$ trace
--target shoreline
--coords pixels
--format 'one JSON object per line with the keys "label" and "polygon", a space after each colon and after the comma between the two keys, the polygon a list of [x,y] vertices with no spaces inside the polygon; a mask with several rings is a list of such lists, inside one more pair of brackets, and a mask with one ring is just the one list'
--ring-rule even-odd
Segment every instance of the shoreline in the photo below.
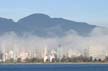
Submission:
{"label": "shoreline", "polygon": [[81,65],[90,64],[108,64],[108,62],[104,63],[100,62],[78,62],[76,63],[72,62],[74,63],[71,62],[69,63],[1,63],[0,65],[38,65],[45,64],[43,65],[48,64],[83,64]]}

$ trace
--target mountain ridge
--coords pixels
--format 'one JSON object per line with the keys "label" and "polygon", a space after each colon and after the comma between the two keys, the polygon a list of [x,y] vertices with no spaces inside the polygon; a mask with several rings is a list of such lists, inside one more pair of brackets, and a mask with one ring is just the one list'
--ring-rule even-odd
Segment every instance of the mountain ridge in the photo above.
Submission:
{"label": "mountain ridge", "polygon": [[80,35],[84,35],[84,36],[89,34],[95,27],[98,27],[95,25],[91,25],[87,23],[81,22],[77,22],[69,20],[62,18],[52,18],[49,16],[44,14],[38,13],[34,14],[32,14],[23,18],[22,18],[16,22],[15,23],[12,19],[0,18],[0,31],[1,29],[0,33],[8,32],[13,31],[16,33],[21,34],[27,32],[29,32],[38,36],[44,36],[42,37],[47,36],[51,36],[55,35],[60,36],[64,35],[65,33],[71,30],[73,30],[79,34]]}

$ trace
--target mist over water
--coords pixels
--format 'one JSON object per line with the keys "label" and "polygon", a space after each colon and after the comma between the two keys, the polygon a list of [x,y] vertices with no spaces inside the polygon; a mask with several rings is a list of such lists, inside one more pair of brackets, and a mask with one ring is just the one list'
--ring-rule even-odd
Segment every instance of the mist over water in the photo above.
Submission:
{"label": "mist over water", "polygon": [[90,36],[83,37],[85,36],[80,36],[75,32],[76,33],[71,33],[69,32],[65,35],[61,37],[41,37],[34,35],[30,35],[30,34],[26,36],[22,36],[22,37],[17,35],[17,34],[13,32],[9,32],[4,34],[0,36],[0,50],[3,52],[10,50],[13,50],[16,54],[22,51],[35,52],[35,51],[37,52],[37,56],[43,55],[41,54],[46,46],[49,50],[61,48],[62,49],[61,54],[64,54],[66,52],[72,52],[76,53],[72,55],[76,55],[75,54],[77,55],[84,54],[85,50],[89,50],[89,54],[90,56],[94,56],[103,58],[104,55],[105,57],[108,53],[108,30],[106,29],[96,28],[88,35]]}

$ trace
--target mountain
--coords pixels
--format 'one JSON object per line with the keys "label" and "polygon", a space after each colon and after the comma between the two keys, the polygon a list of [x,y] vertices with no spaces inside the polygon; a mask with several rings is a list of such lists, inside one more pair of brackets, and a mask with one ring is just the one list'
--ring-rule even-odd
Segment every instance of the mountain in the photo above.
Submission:
{"label": "mountain", "polygon": [[15,27],[15,23],[12,19],[0,18],[0,34],[11,31],[13,31],[13,30]]}
{"label": "mountain", "polygon": [[51,18],[50,16],[43,14],[33,14],[31,15],[30,15],[21,19],[17,22],[12,21],[14,20],[4,18],[0,18],[0,33],[10,32],[12,31],[18,34],[29,33],[34,34],[38,36],[60,36],[65,35],[68,31],[72,31],[71,30],[76,32],[80,35],[85,36],[89,34],[95,27],[98,27],[95,25],[90,25],[86,23],[81,22],[77,22],[61,18]]}

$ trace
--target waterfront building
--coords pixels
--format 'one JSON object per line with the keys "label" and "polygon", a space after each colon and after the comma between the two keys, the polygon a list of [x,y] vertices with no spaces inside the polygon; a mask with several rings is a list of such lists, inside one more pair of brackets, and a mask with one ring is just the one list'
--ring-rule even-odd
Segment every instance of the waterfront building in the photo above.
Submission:
{"label": "waterfront building", "polygon": [[70,49],[68,51],[68,57],[70,58],[77,57],[81,56],[81,53],[79,51]]}
{"label": "waterfront building", "polygon": [[21,53],[20,51],[18,58],[22,59],[21,60],[21,62],[25,62],[25,58],[26,60],[29,56],[29,53],[24,51],[22,51]]}
{"label": "waterfront building", "polygon": [[98,59],[104,60],[106,56],[105,51],[104,53],[105,49],[104,51],[102,47],[98,45],[99,46],[93,46],[89,48],[89,57],[92,57],[93,61],[96,60],[100,60]]}
{"label": "waterfront building", "polygon": [[49,61],[51,62],[55,62],[55,55],[53,54],[52,53],[49,57]]}

